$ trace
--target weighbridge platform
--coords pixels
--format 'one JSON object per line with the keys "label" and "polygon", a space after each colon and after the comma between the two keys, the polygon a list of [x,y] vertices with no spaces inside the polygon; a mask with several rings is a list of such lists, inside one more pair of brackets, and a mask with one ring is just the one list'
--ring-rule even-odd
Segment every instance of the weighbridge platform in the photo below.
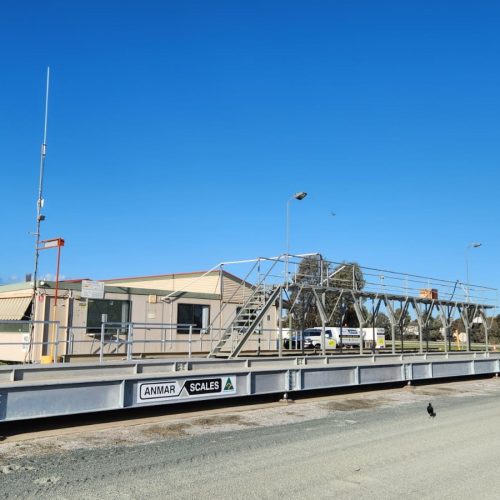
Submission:
{"label": "weighbridge platform", "polygon": [[282,395],[310,390],[344,388],[396,383],[411,384],[421,381],[459,377],[497,375],[500,371],[500,352],[462,352],[458,353],[387,354],[371,355],[230,359],[184,358],[153,360],[106,361],[102,363],[79,363],[44,365],[12,365],[0,367],[0,422],[133,408],[157,405],[270,394]]}

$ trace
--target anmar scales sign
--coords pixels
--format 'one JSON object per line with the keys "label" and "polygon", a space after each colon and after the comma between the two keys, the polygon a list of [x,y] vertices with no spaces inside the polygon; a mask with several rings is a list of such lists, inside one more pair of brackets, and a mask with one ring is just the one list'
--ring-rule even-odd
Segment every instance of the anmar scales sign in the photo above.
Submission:
{"label": "anmar scales sign", "polygon": [[196,379],[190,379],[181,381],[175,380],[148,382],[138,384],[137,389],[137,403],[143,403],[165,401],[202,396],[208,396],[236,394],[236,376],[232,375],[230,376],[217,377]]}

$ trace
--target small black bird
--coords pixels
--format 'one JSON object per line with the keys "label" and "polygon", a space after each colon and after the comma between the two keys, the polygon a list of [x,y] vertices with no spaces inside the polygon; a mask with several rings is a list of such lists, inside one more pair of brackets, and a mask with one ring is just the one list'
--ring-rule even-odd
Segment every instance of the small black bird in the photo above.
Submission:
{"label": "small black bird", "polygon": [[434,417],[436,416],[436,412],[435,414],[434,409],[431,403],[429,403],[427,407],[427,411],[430,417]]}

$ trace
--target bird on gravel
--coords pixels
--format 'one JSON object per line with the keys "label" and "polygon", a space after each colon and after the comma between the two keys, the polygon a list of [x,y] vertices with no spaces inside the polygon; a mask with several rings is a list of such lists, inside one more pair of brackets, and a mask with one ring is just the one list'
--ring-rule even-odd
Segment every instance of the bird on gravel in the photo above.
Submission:
{"label": "bird on gravel", "polygon": [[435,417],[436,415],[436,414],[433,407],[430,401],[427,407],[427,411],[430,417]]}

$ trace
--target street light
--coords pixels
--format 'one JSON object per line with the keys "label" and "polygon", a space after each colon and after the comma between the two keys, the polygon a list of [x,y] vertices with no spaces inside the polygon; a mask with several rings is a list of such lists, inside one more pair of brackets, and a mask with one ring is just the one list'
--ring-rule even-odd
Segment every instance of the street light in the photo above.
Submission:
{"label": "street light", "polygon": [[288,284],[288,272],[289,250],[289,220],[290,204],[294,199],[300,201],[304,199],[308,194],[305,192],[297,192],[287,201],[286,214],[286,244],[285,267],[285,279]]}
{"label": "street light", "polygon": [[468,244],[465,250],[465,256],[466,274],[466,278],[467,286],[466,284],[467,296],[467,302],[469,302],[470,295],[469,292],[469,273],[468,256],[468,252],[470,248],[478,248],[482,246],[482,243],[475,242],[477,243],[474,243]]}

